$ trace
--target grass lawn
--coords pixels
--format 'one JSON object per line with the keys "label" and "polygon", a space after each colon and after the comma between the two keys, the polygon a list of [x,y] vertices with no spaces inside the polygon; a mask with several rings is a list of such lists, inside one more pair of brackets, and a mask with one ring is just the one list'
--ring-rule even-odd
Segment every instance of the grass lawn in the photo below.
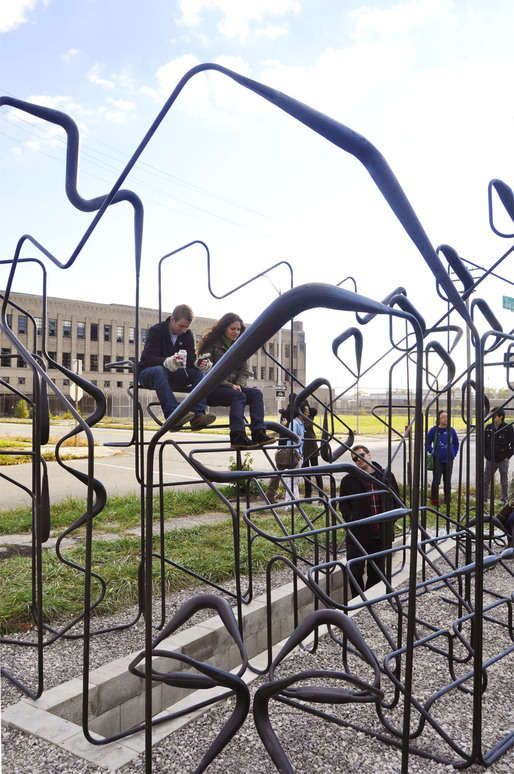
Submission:
{"label": "grass lawn", "polygon": [[[193,528],[176,530],[165,535],[165,555],[186,566],[212,581],[222,583],[233,576],[233,542],[231,521]],[[113,541],[95,541],[93,549],[93,572],[97,572],[107,584],[105,596],[95,613],[103,615],[113,613],[137,602],[140,555],[140,544],[137,538],[122,537]],[[84,582],[83,573],[60,562],[51,550],[43,552],[44,617],[46,621],[58,621],[79,613],[83,606]],[[16,631],[31,624],[31,562],[29,557],[14,556],[2,561],[2,573],[0,581],[0,628],[2,632]],[[263,571],[269,559],[278,549],[270,542],[259,537],[254,543],[252,564],[255,571]],[[168,592],[194,585],[198,582],[185,572],[167,566],[165,584]],[[84,548],[80,545],[64,551],[65,558],[82,566],[84,563]],[[259,517],[259,524],[268,531],[279,532],[272,517]],[[155,559],[153,565],[155,593],[159,594],[159,561]],[[92,599],[96,600],[101,590],[98,580],[92,577]],[[246,542],[243,538],[241,547],[243,574],[247,568]]]}

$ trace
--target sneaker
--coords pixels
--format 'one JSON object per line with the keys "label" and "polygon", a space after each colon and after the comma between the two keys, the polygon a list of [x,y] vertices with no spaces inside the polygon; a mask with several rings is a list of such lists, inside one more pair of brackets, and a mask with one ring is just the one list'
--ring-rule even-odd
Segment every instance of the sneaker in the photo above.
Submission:
{"label": "sneaker", "polygon": [[169,429],[170,432],[175,431],[181,429],[185,425],[192,420],[194,416],[194,412],[187,412],[185,416],[178,420],[174,423],[172,425]]}
{"label": "sneaker", "polygon": [[216,415],[212,414],[201,414],[199,413],[194,415],[190,421],[190,428],[194,431],[198,431],[212,424],[216,420]]}
{"label": "sneaker", "polygon": [[252,432],[252,442],[260,446],[274,443],[276,439],[273,437],[268,435],[264,429],[260,429]]}
{"label": "sneaker", "polygon": [[244,431],[240,431],[236,432],[230,432],[230,445],[232,449],[245,449],[254,448],[254,445],[246,435]]}

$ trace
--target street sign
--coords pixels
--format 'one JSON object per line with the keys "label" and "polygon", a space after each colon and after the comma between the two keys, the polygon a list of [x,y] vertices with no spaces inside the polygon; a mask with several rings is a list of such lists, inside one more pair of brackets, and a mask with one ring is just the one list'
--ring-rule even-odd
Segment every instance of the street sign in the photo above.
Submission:
{"label": "street sign", "polygon": [[275,393],[277,398],[280,398],[285,397],[286,393],[285,390],[281,389],[276,389]]}
{"label": "street sign", "polygon": [[[70,385],[70,396],[72,400],[76,403],[82,399],[83,395],[83,389],[76,384],[73,380]],[[82,373],[82,359],[74,359],[72,369],[75,373],[80,374]]]}
{"label": "street sign", "polygon": [[512,297],[507,296],[503,296],[503,308],[510,310],[510,311],[514,311],[514,298]]}

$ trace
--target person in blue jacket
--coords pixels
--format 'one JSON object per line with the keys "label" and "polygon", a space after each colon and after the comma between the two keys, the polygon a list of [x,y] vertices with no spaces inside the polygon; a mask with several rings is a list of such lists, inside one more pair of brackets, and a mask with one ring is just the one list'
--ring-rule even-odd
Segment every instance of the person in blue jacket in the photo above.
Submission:
{"label": "person in blue jacket", "polygon": [[459,443],[456,431],[452,428],[448,428],[448,413],[443,409],[438,411],[436,424],[428,432],[426,442],[427,452],[433,456],[434,462],[431,489],[431,504],[439,506],[439,487],[442,476],[443,482],[445,503],[449,504],[451,495],[451,480],[453,461],[459,449]]}

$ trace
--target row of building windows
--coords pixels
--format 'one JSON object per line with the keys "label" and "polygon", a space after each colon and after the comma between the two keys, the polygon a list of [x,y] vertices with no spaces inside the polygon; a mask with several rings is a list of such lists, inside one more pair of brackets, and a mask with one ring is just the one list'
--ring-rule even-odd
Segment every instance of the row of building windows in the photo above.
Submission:
{"label": "row of building windows", "polygon": [[[119,381],[103,380],[103,388],[108,388],[115,385],[119,389],[125,386],[123,381]],[[19,385],[26,385],[26,377],[22,376],[16,377],[16,383]],[[13,378],[12,382],[10,376],[4,376],[3,381],[7,384],[15,383]],[[66,378],[62,380],[62,386],[70,386],[70,380]],[[98,385],[98,380],[91,380],[91,382],[94,386]]]}
{"label": "row of building windows", "polygon": [[[12,355],[10,348],[2,347],[0,355],[0,365],[7,368],[12,367],[23,368],[27,367],[27,363],[20,356]],[[66,368],[72,369],[81,372],[85,370],[84,359],[84,354],[78,353],[75,359],[78,362],[72,362],[72,353],[65,351],[62,355],[62,365]],[[122,367],[114,368],[108,368],[109,364],[118,360],[122,360],[124,356],[115,354],[113,359],[113,355],[104,355],[102,371],[113,371],[121,374],[125,369]],[[89,356],[89,371],[99,372],[99,357],[96,353]],[[53,351],[48,352],[50,360],[56,360],[57,353]],[[134,357],[128,358],[134,363]],[[50,364],[50,368],[54,367]],[[16,361],[15,366],[13,361]]]}
{"label": "row of building windows", "polygon": [[[119,343],[123,343],[125,339],[125,326],[121,325],[113,326],[109,324],[100,325],[93,322],[89,324],[89,341],[98,341],[101,332],[104,340],[102,341],[109,342],[113,340]],[[26,334],[28,331],[28,316],[21,314],[17,316],[17,330],[18,334]],[[48,319],[47,323],[48,337],[55,337],[58,333],[58,323],[57,319]],[[63,338],[72,338],[72,321],[68,320],[62,320],[62,334]],[[76,335],[77,339],[86,339],[87,327],[85,322],[76,322]],[[135,327],[128,327],[128,344],[134,344],[135,340]],[[43,324],[42,318],[34,317],[38,336],[41,335]],[[141,334],[142,342],[146,341],[147,329],[141,329]],[[7,314],[7,321],[10,328],[12,328],[12,314]]]}
{"label": "row of building windows", "polygon": [[[62,363],[63,367],[83,372],[85,369],[83,353],[77,353],[75,360],[79,362],[72,362],[72,355],[69,351],[62,353]],[[16,361],[16,368],[22,368],[28,367],[26,363],[20,356],[11,356],[11,348],[1,348],[0,361],[2,367],[12,367],[14,358]],[[102,371],[113,371],[117,373],[123,373],[124,367],[112,368],[108,368],[109,363],[116,361],[117,358],[122,359],[122,355],[114,355],[114,360],[112,355],[103,355]],[[262,381],[268,380],[272,382],[275,380],[276,370],[274,367],[261,366],[259,376]],[[99,357],[96,353],[89,356],[89,365],[88,372],[99,372]],[[257,379],[258,375],[257,367],[253,365],[252,370],[254,378]],[[49,356],[51,360],[56,360],[56,352],[49,351]],[[297,376],[297,369],[293,369],[293,375]],[[134,357],[128,358],[134,363]]]}

